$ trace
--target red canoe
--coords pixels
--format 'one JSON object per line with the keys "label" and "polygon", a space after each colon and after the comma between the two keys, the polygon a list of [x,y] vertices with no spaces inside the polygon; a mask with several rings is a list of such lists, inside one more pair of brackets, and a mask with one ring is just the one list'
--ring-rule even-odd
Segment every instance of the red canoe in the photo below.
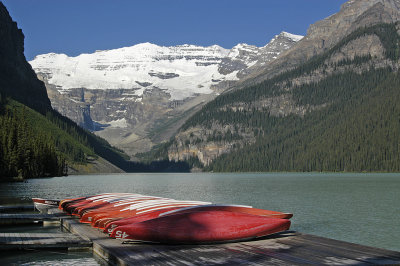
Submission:
{"label": "red canoe", "polygon": [[232,241],[246,240],[273,234],[290,229],[290,220],[265,217],[256,215],[226,211],[202,211],[200,212],[180,213],[165,216],[150,220],[118,227],[112,232],[111,237],[164,243],[178,243],[195,244],[212,243]]}
{"label": "red canoe", "polygon": [[163,210],[158,212],[154,211],[147,213],[138,214],[132,217],[121,219],[107,223],[106,224],[104,232],[107,233],[111,233],[114,228],[118,226],[126,225],[151,219],[156,218],[163,216],[181,213],[185,213],[203,211],[228,211],[249,214],[256,215],[260,215],[265,217],[285,219],[289,219],[294,215],[292,214],[254,208],[250,206],[234,205],[219,205],[213,204],[211,205],[201,205],[183,208],[176,208],[169,210]]}
{"label": "red canoe", "polygon": [[[112,221],[117,219],[129,217],[133,217],[142,213],[162,209],[173,207],[183,207],[181,208],[192,206],[197,206],[206,204],[210,204],[209,202],[189,201],[164,200],[163,200],[156,200],[150,203],[150,201],[131,205],[127,208],[121,210],[117,210],[98,214],[93,216],[91,220],[91,225],[94,227],[99,227],[100,229],[104,229],[105,225],[108,221]],[[102,220],[100,224],[98,223]]]}
{"label": "red canoe", "polygon": [[147,212],[142,214],[136,215],[133,217],[124,218],[116,219],[112,221],[107,221],[109,222],[105,223],[105,228],[103,232],[106,233],[111,234],[114,229],[119,226],[131,224],[148,220],[156,218],[158,218],[161,213],[163,213],[168,212],[172,210],[180,209],[183,207],[167,207],[169,208],[155,210],[150,212]]}
{"label": "red canoe", "polygon": [[116,197],[120,197],[132,195],[137,195],[139,194],[123,193],[106,193],[97,195],[94,196],[86,197],[79,199],[72,199],[72,203],[71,200],[63,200],[60,204],[64,210],[65,211],[69,213],[71,213],[78,207],[84,206],[93,202],[107,200],[105,199]]}
{"label": "red canoe", "polygon": [[81,217],[80,222],[85,223],[91,223],[92,219],[94,216],[108,212],[116,211],[121,210],[132,205],[136,203],[143,202],[149,200],[149,199],[143,200],[145,199],[134,199],[132,200],[122,200],[96,209],[92,209],[81,212]]}
{"label": "red canoe", "polygon": [[142,200],[146,200],[159,199],[158,197],[140,196],[129,196],[125,195],[121,196],[117,195],[115,196],[111,196],[95,200],[89,203],[76,207],[73,212],[74,215],[81,216],[82,213],[89,210],[97,209],[103,207],[109,206],[112,204],[126,200],[132,199],[133,198]]}
{"label": "red canoe", "polygon": [[[157,206],[145,209],[145,211],[139,210],[132,211],[132,210],[129,212],[125,212],[119,215],[116,215],[104,217],[98,217],[94,223],[91,223],[93,227],[101,229],[105,229],[106,225],[109,223],[123,219],[128,218],[134,218],[143,214],[158,212],[158,214],[169,211],[173,211],[172,210],[185,208],[190,206],[194,206],[196,204],[196,206],[200,206],[199,203],[191,204],[192,203],[178,203],[174,204],[170,204],[168,205]],[[159,216],[155,216],[152,218],[156,218]]]}
{"label": "red canoe", "polygon": [[174,201],[171,199],[155,197],[146,197],[148,198],[143,198],[129,199],[123,200],[106,205],[108,206],[103,206],[99,208],[95,209],[88,210],[87,212],[82,212],[81,218],[81,222],[85,222],[88,223],[92,222],[94,217],[108,213],[117,213],[134,209],[134,206],[140,206],[145,204],[150,205],[154,203],[155,205],[157,202],[164,201]]}
{"label": "red canoe", "polygon": [[74,213],[82,217],[87,213],[91,213],[102,212],[103,210],[110,209],[123,209],[125,205],[126,206],[141,202],[145,202],[163,199],[158,197],[140,196],[142,197],[130,197],[114,198],[108,199],[103,201],[93,202],[84,206],[77,207],[74,211]]}

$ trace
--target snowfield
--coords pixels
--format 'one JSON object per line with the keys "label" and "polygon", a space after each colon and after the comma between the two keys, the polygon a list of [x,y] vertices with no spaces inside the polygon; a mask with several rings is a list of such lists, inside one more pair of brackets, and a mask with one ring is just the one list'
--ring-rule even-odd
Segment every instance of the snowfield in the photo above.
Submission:
{"label": "snowfield", "polygon": [[[196,94],[207,94],[212,93],[211,85],[226,80],[238,80],[237,75],[241,69],[220,72],[221,62],[226,59],[236,64],[240,62],[242,69],[248,68],[258,63],[260,53],[273,53],[266,48],[276,41],[279,36],[297,42],[303,37],[283,32],[273,38],[270,43],[263,47],[258,47],[241,43],[230,49],[226,49],[217,45],[206,47],[185,44],[177,46],[166,47],[148,43],[143,43],[132,46],[112,50],[100,51],[90,54],[84,54],[74,57],[70,57],[64,54],[50,53],[36,56],[30,63],[37,74],[46,74],[48,83],[57,86],[59,93],[75,88],[85,88],[91,90],[134,89],[137,102],[143,94],[146,88],[158,87],[171,95],[170,100],[181,100]],[[272,59],[279,55],[275,52]]]}

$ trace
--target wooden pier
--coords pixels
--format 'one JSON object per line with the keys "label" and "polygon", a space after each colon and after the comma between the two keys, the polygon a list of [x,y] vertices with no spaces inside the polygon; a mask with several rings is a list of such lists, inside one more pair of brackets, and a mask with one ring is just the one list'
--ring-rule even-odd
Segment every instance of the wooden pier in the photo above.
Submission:
{"label": "wooden pier", "polygon": [[5,213],[5,212],[9,213],[12,212],[29,211],[34,211],[34,205],[30,204],[31,205],[14,205],[0,206],[0,213]]}
{"label": "wooden pier", "polygon": [[224,244],[202,245],[172,245],[152,244],[137,242],[126,242],[116,239],[112,239],[98,230],[91,227],[87,224],[82,224],[76,219],[62,219],[63,226],[72,232],[93,242],[93,251],[110,264],[115,265],[239,265],[303,265],[307,264],[328,265],[366,265],[389,264],[400,264],[400,252],[391,251],[370,247],[294,232],[286,232],[254,241]]}
{"label": "wooden pier", "polygon": [[37,223],[45,221],[60,221],[61,218],[64,218],[69,217],[65,214],[34,214],[36,213],[30,214],[10,214],[0,213],[0,225],[9,225],[24,224],[28,224]]}
{"label": "wooden pier", "polygon": [[51,214],[0,214],[0,225],[19,224],[23,222],[42,221],[61,221],[61,224],[73,234],[59,233],[55,234],[37,233],[33,234],[25,233],[0,233],[0,250],[25,249],[78,248],[92,246],[93,252],[100,256],[107,263],[113,265],[218,265],[302,265],[306,264],[329,265],[368,265],[391,264],[400,265],[400,252],[392,251],[349,243],[295,232],[285,232],[253,241],[222,244],[198,245],[174,245],[154,244],[109,238],[106,234],[85,224],[80,223],[75,217],[67,216],[55,209]]}
{"label": "wooden pier", "polygon": [[0,233],[0,250],[10,250],[33,249],[63,249],[78,248],[91,247],[92,243],[79,237],[79,236],[68,233]]}

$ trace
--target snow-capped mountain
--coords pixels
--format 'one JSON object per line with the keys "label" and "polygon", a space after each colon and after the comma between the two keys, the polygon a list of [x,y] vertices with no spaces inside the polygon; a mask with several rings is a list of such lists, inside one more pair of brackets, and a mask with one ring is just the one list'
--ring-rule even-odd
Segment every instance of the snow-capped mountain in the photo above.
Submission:
{"label": "snow-capped mountain", "polygon": [[213,79],[223,78],[217,71],[219,63],[230,51],[216,45],[208,47],[203,47],[191,45],[184,45],[169,47],[164,47],[149,43],[143,43],[134,46],[105,51],[98,51],[92,54],[83,54],[76,57],[69,57],[63,54],[50,54],[40,55],[30,62],[36,72],[48,74],[48,83],[60,87],[59,91],[61,92],[76,88],[85,88],[90,90],[127,89],[134,89],[139,101],[146,87],[157,87],[161,88],[171,95],[171,100],[181,100],[196,93],[211,93],[210,88]]}
{"label": "snow-capped mountain", "polygon": [[64,54],[50,53],[36,56],[30,63],[37,74],[46,84],[53,107],[79,124],[90,129],[104,129],[98,133],[116,145],[125,148],[130,145],[125,138],[116,140],[115,134],[109,134],[110,130],[119,131],[124,130],[124,136],[131,136],[132,132],[142,137],[151,129],[158,126],[161,120],[163,125],[170,118],[174,118],[215,97],[219,84],[233,82],[251,73],[253,69],[261,67],[279,56],[283,51],[287,50],[303,37],[283,32],[271,40],[267,45],[260,47],[240,43],[229,50],[216,45],[205,47],[193,45],[182,45],[166,47],[148,43],[142,43],[133,46],[70,57]]}

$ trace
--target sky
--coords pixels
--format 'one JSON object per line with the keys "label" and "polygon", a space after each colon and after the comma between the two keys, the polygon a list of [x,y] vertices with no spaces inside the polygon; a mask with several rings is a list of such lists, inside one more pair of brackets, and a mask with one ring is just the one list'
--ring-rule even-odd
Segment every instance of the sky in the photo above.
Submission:
{"label": "sky", "polygon": [[310,24],[327,17],[339,11],[340,7],[347,0],[1,0],[7,8],[12,18],[24,32],[25,38],[25,55],[28,60],[32,60],[36,55],[53,52],[76,56],[83,53],[91,53],[97,50],[114,49],[134,45],[139,43],[148,42],[164,46],[170,46],[182,44],[192,44],[206,46],[217,44],[225,48],[231,48],[240,42],[259,46],[263,46],[276,35],[283,31],[301,35],[305,35]]}

